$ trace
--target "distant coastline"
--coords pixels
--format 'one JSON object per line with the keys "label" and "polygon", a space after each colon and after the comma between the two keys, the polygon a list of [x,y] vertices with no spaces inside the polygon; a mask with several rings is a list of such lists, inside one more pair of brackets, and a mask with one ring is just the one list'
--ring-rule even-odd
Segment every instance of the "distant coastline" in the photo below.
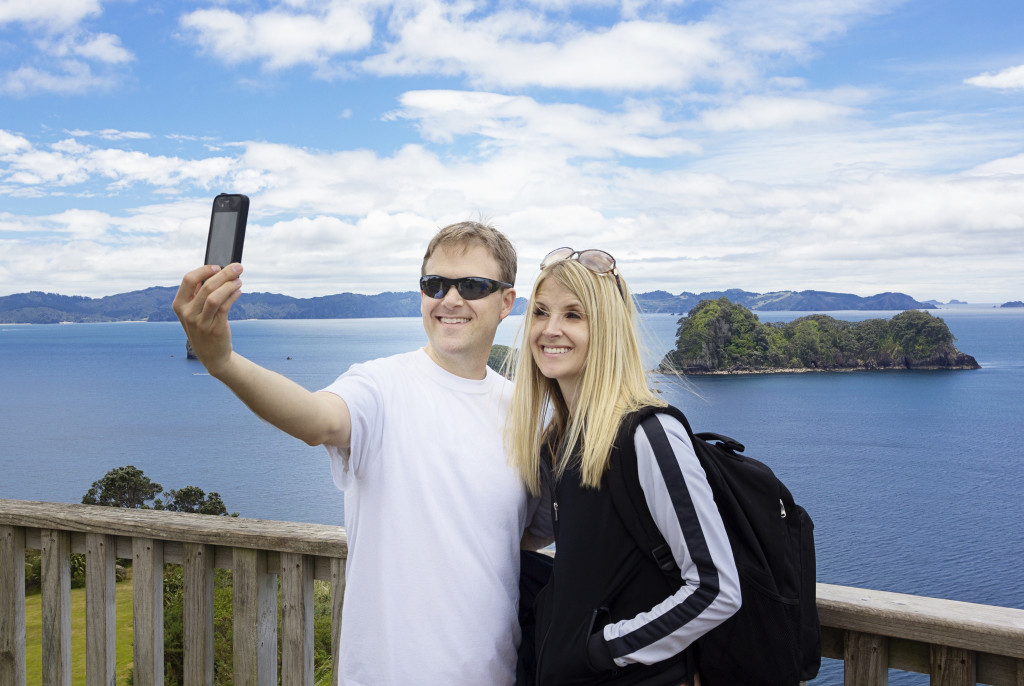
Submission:
{"label": "distant coastline", "polygon": [[[27,323],[41,324],[144,321],[152,322],[176,321],[170,306],[178,287],[156,287],[99,298],[71,296],[34,291],[0,297],[0,324]],[[808,290],[758,293],[736,289],[723,291],[670,293],[662,290],[640,293],[635,296],[641,310],[646,314],[684,314],[702,301],[724,298],[755,311],[796,311],[819,312],[850,310],[904,311],[910,309],[935,309],[942,304],[935,301],[920,302],[905,294],[888,292],[865,297],[850,294]],[[420,297],[417,291],[387,292],[372,295],[345,293],[309,298],[299,298],[273,293],[244,293],[232,309],[231,319],[334,319],[420,316]],[[512,314],[525,313],[526,300],[518,297]]]}
{"label": "distant coastline", "polygon": [[[178,287],[153,287],[142,290],[98,298],[44,293],[36,291],[0,297],[0,324],[26,323],[40,324],[145,321],[151,322],[176,321],[170,306]],[[722,298],[755,311],[799,311],[804,312],[933,310],[943,305],[935,301],[918,301],[906,294],[889,292],[864,297],[851,294],[808,290],[758,293],[736,289],[723,291],[672,294],[662,290],[635,294],[642,313],[684,315],[701,302]],[[273,293],[243,293],[231,312],[231,320],[260,319],[334,319],[400,317],[420,317],[420,297],[417,291],[379,293],[375,295],[347,293],[308,298],[299,298]],[[526,300],[518,297],[512,314],[525,313]],[[1024,307],[1024,301],[1005,302],[1001,307]],[[948,305],[960,307],[968,304],[953,299]]]}

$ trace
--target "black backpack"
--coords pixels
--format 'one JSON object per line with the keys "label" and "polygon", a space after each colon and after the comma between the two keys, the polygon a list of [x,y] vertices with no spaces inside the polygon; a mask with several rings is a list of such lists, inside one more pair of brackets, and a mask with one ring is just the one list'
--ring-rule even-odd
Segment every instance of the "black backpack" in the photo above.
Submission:
{"label": "black backpack", "polygon": [[617,512],[637,543],[665,573],[681,581],[676,563],[649,511],[639,482],[633,438],[637,425],[643,429],[657,454],[672,452],[656,413],[672,415],[684,425],[711,487],[731,544],[740,580],[742,605],[735,615],[697,640],[694,655],[703,686],[793,686],[816,676],[820,666],[821,644],[820,627],[816,606],[816,570],[812,520],[768,466],[741,454],[745,447],[731,438],[711,433],[694,434],[684,414],[672,406],[662,408],[650,407],[628,416],[619,434],[621,479],[611,473],[608,483]]}

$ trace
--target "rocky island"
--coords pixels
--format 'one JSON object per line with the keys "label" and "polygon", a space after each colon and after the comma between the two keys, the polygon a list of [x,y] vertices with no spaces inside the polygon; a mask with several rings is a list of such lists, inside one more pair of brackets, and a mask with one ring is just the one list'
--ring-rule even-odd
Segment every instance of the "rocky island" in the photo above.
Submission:
{"label": "rocky island", "polygon": [[916,369],[980,369],[975,358],[959,351],[948,327],[942,319],[918,310],[903,311],[888,320],[878,318],[855,322],[838,320],[826,315],[813,314],[784,323],[778,322],[762,323],[750,310],[723,297],[701,302],[680,319],[675,349],[667,353],[659,368],[665,372],[676,371],[691,375],[716,374]]}

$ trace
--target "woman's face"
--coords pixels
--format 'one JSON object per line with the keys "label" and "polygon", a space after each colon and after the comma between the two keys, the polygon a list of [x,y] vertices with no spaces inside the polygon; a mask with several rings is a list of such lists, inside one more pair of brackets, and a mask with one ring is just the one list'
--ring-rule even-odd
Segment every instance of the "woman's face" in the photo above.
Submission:
{"label": "woman's face", "polygon": [[587,357],[589,346],[589,322],[580,300],[554,278],[546,278],[539,287],[532,306],[532,321],[529,333],[530,346],[534,361],[544,376],[558,382],[563,397],[571,410],[575,406],[577,389]]}

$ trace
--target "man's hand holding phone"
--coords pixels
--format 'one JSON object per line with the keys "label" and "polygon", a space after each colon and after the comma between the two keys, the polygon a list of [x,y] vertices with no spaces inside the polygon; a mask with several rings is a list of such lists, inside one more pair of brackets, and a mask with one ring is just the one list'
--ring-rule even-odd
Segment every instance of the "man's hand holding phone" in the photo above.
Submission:
{"label": "man's hand holding phone", "polygon": [[229,362],[232,350],[228,312],[241,293],[241,259],[249,205],[248,196],[236,194],[220,194],[213,200],[204,265],[185,275],[172,306],[188,336],[192,351],[214,377]]}
{"label": "man's hand holding phone", "polygon": [[194,353],[212,375],[216,377],[219,371],[231,358],[232,346],[228,315],[233,304],[241,295],[241,275],[243,268],[241,264],[234,263],[223,269],[215,265],[206,265],[193,270],[185,275],[173,302],[172,307],[187,335]]}

